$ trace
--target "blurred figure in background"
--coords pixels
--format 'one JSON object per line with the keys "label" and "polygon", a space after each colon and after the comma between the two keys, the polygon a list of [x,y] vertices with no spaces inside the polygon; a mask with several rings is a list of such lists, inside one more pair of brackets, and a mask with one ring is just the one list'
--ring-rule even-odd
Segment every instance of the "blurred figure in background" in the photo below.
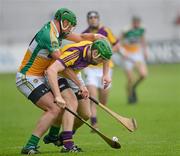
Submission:
{"label": "blurred figure in background", "polygon": [[[145,61],[147,58],[147,48],[145,39],[144,34],[145,34],[145,30],[141,25],[141,20],[139,17],[135,16],[132,19],[132,21],[131,26],[123,30],[123,31],[120,37],[120,42],[124,49],[125,49],[123,57],[123,62],[125,74],[127,78],[127,85],[128,103],[132,104],[137,102],[137,98],[136,89],[139,84],[146,78],[147,74],[147,67]],[[138,76],[137,78],[134,74],[134,68],[137,72]]]}
{"label": "blurred figure in background", "polygon": [[[103,73],[103,71],[102,64],[98,66],[90,66],[84,70],[85,78],[85,82],[89,92],[90,96],[95,97],[99,96],[99,100],[102,104],[106,105],[108,98],[109,91],[110,85],[108,88],[104,83],[104,81],[102,77]],[[89,11],[87,14],[87,20],[89,27],[82,33],[95,33],[104,35],[109,41],[112,47],[113,51],[118,51],[119,45],[119,43],[117,39],[113,34],[110,29],[104,26],[100,23],[100,17],[98,12],[96,11]],[[91,100],[91,115],[92,113],[91,120],[91,125],[96,128],[98,128],[97,121],[97,115],[96,104],[94,104]],[[109,72],[109,79],[111,79],[112,75],[112,70],[111,68]],[[113,64],[111,61],[109,65],[112,69],[113,66]]]}
{"label": "blurred figure in background", "polygon": [[175,30],[174,38],[178,40],[180,39],[180,12],[178,12],[178,14],[176,16],[174,23],[174,32]]}

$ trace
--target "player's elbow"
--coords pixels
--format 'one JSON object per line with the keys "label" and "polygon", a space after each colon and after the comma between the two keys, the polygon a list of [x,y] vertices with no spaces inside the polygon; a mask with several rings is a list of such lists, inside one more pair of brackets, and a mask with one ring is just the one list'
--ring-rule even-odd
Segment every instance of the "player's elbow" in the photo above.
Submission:
{"label": "player's elbow", "polygon": [[65,68],[65,64],[64,66],[61,62],[58,61],[56,61],[48,67],[47,71],[47,75],[57,75],[58,72],[62,72]]}
{"label": "player's elbow", "polygon": [[82,34],[70,33],[66,38],[66,39],[71,41],[76,42],[76,43],[84,40],[82,36]]}
{"label": "player's elbow", "polygon": [[141,79],[146,79],[146,78],[148,75],[148,73],[146,69],[145,71],[143,71],[140,75]]}
{"label": "player's elbow", "polygon": [[55,52],[51,54],[52,58],[56,60],[59,59],[60,53],[60,51],[55,51]]}
{"label": "player's elbow", "polygon": [[49,66],[46,72],[47,76],[50,77],[48,76],[53,75],[57,73],[57,72],[54,68],[53,69],[51,65],[50,68]]}

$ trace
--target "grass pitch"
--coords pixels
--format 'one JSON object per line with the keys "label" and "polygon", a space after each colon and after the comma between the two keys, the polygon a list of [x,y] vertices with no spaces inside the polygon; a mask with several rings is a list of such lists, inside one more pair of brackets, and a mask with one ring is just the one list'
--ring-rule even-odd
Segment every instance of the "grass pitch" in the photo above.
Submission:
{"label": "grass pitch", "polygon": [[[110,95],[108,105],[111,109],[124,116],[130,117],[133,116],[137,119],[138,125],[138,130],[133,133],[129,132],[101,109],[98,110],[100,130],[109,137],[117,136],[121,143],[122,147],[120,150],[116,150],[109,147],[98,135],[90,133],[90,129],[84,125],[77,133],[75,136],[75,141],[85,152],[77,154],[84,156],[161,156],[174,156],[180,155],[180,64],[176,64],[172,65],[151,65],[149,68],[149,76],[145,82],[138,87],[139,101],[137,105],[128,105],[126,101],[125,84],[125,79],[122,70],[116,68],[114,72],[113,81],[113,86]],[[41,114],[41,111],[36,108],[31,102],[26,100],[18,91],[15,86],[15,74],[1,74],[0,77],[0,156],[18,156],[22,147],[30,136],[31,132],[35,125],[38,118]],[[41,155],[49,156],[66,155],[68,154],[60,154],[58,148],[51,145],[46,145],[40,140],[40,147]],[[69,155],[78,155],[73,153]]]}

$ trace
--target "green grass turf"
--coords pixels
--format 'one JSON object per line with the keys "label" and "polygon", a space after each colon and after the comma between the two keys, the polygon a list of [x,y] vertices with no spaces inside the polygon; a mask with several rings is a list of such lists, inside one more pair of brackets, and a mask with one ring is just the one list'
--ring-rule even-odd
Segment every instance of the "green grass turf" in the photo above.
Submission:
{"label": "green grass turf", "polygon": [[[121,69],[115,68],[113,79],[113,84],[108,105],[113,110],[124,116],[130,117],[132,116],[136,117],[138,124],[138,130],[133,133],[129,132],[101,109],[98,109],[99,117],[100,130],[109,137],[116,136],[118,137],[121,143],[122,147],[120,150],[116,150],[109,147],[98,135],[90,133],[90,129],[84,125],[77,133],[75,136],[75,142],[86,152],[77,154],[79,155],[92,156],[145,156],[161,156],[159,155],[175,156],[180,155],[180,64],[176,64],[172,65],[151,65],[149,68],[149,78],[142,84],[138,87],[139,103],[136,105],[128,105],[126,102],[126,96],[124,88],[125,86],[125,78]],[[18,91],[15,86],[15,74],[1,74],[0,77],[0,156],[14,156],[19,155],[21,148],[25,143],[29,137],[39,116],[41,115],[41,111],[23,97]],[[59,149],[51,145],[46,145],[41,141],[40,143],[42,155],[52,156],[63,155],[68,155],[66,154],[59,154]]]}

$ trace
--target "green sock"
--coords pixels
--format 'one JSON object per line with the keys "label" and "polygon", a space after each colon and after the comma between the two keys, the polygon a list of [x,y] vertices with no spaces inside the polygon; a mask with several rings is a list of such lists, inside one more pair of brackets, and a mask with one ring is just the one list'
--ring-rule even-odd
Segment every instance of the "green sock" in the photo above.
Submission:
{"label": "green sock", "polygon": [[48,135],[53,136],[58,136],[60,129],[60,127],[51,126],[50,130],[49,131]]}
{"label": "green sock", "polygon": [[32,134],[25,147],[36,146],[37,146],[40,139],[40,138]]}

